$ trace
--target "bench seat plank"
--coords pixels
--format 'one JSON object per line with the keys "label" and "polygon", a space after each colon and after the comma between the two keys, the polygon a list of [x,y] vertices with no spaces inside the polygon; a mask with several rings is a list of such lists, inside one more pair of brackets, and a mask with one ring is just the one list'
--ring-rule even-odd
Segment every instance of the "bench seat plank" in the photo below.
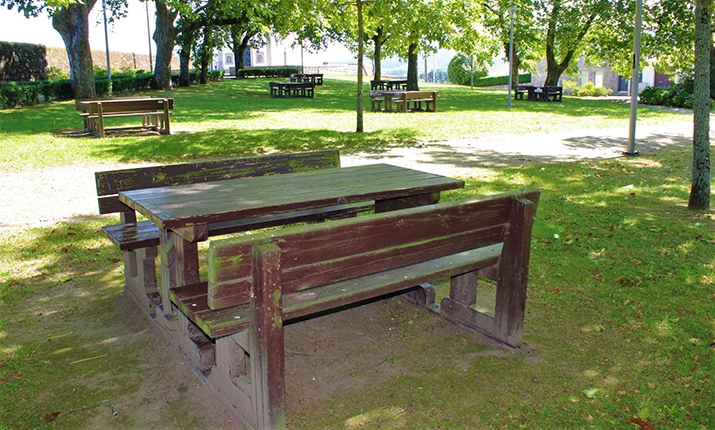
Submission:
{"label": "bench seat plank", "polygon": [[[283,295],[283,320],[287,321],[383,296],[423,283],[489,267],[497,263],[502,249],[502,243],[488,246],[381,272],[292,293]],[[210,337],[215,338],[232,334],[246,329],[250,321],[250,305],[246,303],[218,310],[211,310],[207,304],[208,283],[203,283],[173,288],[170,294],[172,302]]]}
{"label": "bench seat plank", "polygon": [[[286,213],[282,213],[224,222],[210,223],[209,228],[210,235],[214,236],[262,228],[277,226],[294,223],[323,220],[327,218],[340,218],[354,215],[360,212],[368,211],[374,209],[374,203],[358,203],[325,207]],[[139,221],[141,222],[103,226],[103,233],[123,251],[146,247],[159,245],[160,229],[153,221]]]}

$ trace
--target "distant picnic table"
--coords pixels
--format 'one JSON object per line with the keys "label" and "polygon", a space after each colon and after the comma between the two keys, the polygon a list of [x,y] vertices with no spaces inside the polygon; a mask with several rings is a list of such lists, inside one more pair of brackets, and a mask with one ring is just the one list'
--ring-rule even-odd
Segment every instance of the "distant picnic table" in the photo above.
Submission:
{"label": "distant picnic table", "polygon": [[293,74],[289,77],[291,82],[307,82],[312,83],[316,85],[323,85],[323,73],[316,73],[314,74]]}
{"label": "distant picnic table", "polygon": [[407,90],[407,80],[371,80],[371,91],[381,90],[385,90],[389,91],[394,90]]}
{"label": "distant picnic table", "polygon": [[298,97],[303,98],[313,98],[316,84],[311,82],[270,82],[269,85],[271,97],[284,98],[294,98]]}
{"label": "distant picnic table", "polygon": [[526,95],[526,100],[531,101],[535,101],[548,102],[553,101],[560,102],[562,101],[563,87],[559,86],[542,86],[520,85],[516,87],[514,97],[515,100],[524,100],[524,95]]}
{"label": "distant picnic table", "polygon": [[[370,91],[371,105],[372,111],[377,112],[382,111],[382,103],[385,102],[385,112],[393,112],[392,104],[395,103],[395,111],[399,112],[418,111],[428,111],[437,112],[437,103],[438,91],[418,91],[396,90],[378,90],[376,91]],[[425,109],[421,109],[423,101],[425,104]]]}

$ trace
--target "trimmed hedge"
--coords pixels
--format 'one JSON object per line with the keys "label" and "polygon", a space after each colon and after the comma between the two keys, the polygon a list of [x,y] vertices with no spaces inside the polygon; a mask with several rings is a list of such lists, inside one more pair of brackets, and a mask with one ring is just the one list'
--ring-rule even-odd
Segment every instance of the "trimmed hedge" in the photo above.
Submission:
{"label": "trimmed hedge", "polygon": [[[4,108],[28,105],[49,101],[70,100],[74,98],[69,78],[60,80],[0,83],[0,106]],[[152,73],[140,72],[136,73],[118,73],[112,76],[112,84],[111,93],[115,94],[145,90],[149,90],[153,77]],[[95,79],[95,88],[97,96],[105,96],[110,94],[109,83],[105,75],[101,76],[97,75]],[[209,72],[209,81],[217,81],[223,78],[223,70]],[[198,83],[198,72],[190,72],[192,85]],[[172,77],[172,84],[177,86],[179,81],[179,75],[175,73]]]}
{"label": "trimmed hedge", "polygon": [[[507,75],[505,76],[487,77],[476,79],[474,81],[474,86],[481,87],[509,85],[509,76]],[[531,76],[530,72],[525,74],[520,74],[519,76],[518,83],[527,83],[531,82]]]}
{"label": "trimmed hedge", "polygon": [[286,78],[291,76],[289,75],[300,73],[300,69],[297,67],[292,67],[288,67],[274,68],[262,68],[240,69],[236,71],[237,78],[260,77],[265,77],[269,78],[273,77],[277,77]]}
{"label": "trimmed hedge", "polygon": [[0,42],[0,82],[33,81],[39,81],[44,80],[47,66],[46,55],[46,47],[42,45],[22,43],[6,42]]}

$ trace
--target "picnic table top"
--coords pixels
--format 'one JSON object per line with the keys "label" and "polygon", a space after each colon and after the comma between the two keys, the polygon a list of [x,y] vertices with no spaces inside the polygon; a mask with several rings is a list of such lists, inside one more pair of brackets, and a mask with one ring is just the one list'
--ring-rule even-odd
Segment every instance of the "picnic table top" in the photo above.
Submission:
{"label": "picnic table top", "polygon": [[432,193],[465,187],[462,180],[386,164],[373,164],[345,168],[321,169],[313,171],[237,179],[167,187],[126,191],[119,194],[119,200],[144,215],[163,229],[174,229],[277,213],[372,200],[386,200]]}

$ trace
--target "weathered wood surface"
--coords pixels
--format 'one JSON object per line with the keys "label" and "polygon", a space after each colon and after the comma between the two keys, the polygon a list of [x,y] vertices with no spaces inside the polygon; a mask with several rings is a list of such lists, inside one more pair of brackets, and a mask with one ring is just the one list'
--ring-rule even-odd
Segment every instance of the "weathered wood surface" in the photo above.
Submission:
{"label": "weathered wood surface", "polygon": [[[392,212],[343,222],[295,229],[275,236],[254,235],[245,239],[228,239],[222,242],[213,242],[209,252],[209,305],[215,309],[238,304],[249,295],[252,283],[250,261],[240,260],[237,256],[246,255],[254,244],[264,240],[272,240],[280,246],[283,252],[282,287],[285,294],[362,276],[498,243],[502,241],[513,197],[496,198],[465,204],[451,204],[439,205],[439,210],[429,207],[418,208],[396,220]],[[237,301],[229,300],[235,296]]]}
{"label": "weathered wood surface", "polygon": [[[504,282],[516,277],[510,288],[517,284],[525,288],[528,269],[528,241],[531,225],[516,222],[533,214],[512,214],[514,194],[490,199],[473,201],[468,204],[452,202],[434,206],[319,225],[288,229],[282,232],[212,242],[209,252],[209,282],[172,289],[173,301],[211,337],[227,335],[245,328],[250,319],[247,308],[253,286],[251,254],[255,244],[270,240],[281,248],[281,287],[283,291],[284,319],[288,320],[397,291],[437,279],[467,273],[466,278],[454,280],[451,298],[467,307],[474,304],[476,285],[470,286],[474,276],[468,273],[495,265],[500,259],[509,258],[511,262],[503,265],[499,275]],[[538,201],[538,192],[529,192],[524,199]],[[518,296],[507,301],[523,304],[525,297]],[[518,235],[520,241],[516,253],[513,242]]]}
{"label": "weathered wood surface", "polygon": [[413,105],[425,102],[426,106],[426,110],[430,110],[430,105],[432,106],[431,111],[433,112],[437,112],[437,105],[438,91],[406,91],[398,94],[394,99],[398,111],[407,112],[409,108],[409,104],[412,103]]}
{"label": "weathered wood surface", "polygon": [[[368,300],[406,291],[422,305],[439,312],[446,318],[462,326],[485,334],[510,346],[517,346],[521,340],[526,296],[531,230],[540,192],[526,191],[467,201],[458,201],[367,216],[320,225],[301,226],[246,237],[218,240],[211,243],[209,253],[209,282],[184,285],[170,289],[171,299],[178,309],[216,342],[216,361],[209,375],[250,424],[250,428],[269,430],[285,428],[285,383],[283,326],[292,320],[361,303]],[[496,301],[493,312],[475,309],[478,276],[486,276],[497,281]],[[434,304],[434,293],[427,282],[445,278],[452,278],[450,294],[439,306]],[[234,305],[219,309],[211,305],[223,301]],[[234,356],[218,350],[227,345]],[[250,372],[245,367],[250,359]]]}
{"label": "weathered wood surface", "polygon": [[301,153],[280,154],[232,159],[146,167],[100,172],[95,173],[95,180],[99,202],[99,214],[112,213],[133,210],[119,202],[117,194],[121,191],[125,191],[218,181],[231,179],[289,173],[320,169],[340,167],[339,150],[327,150]]}
{"label": "weathered wood surface", "polygon": [[193,225],[227,221],[235,219],[357,202],[385,200],[438,192],[463,187],[465,183],[460,180],[385,164],[377,164],[336,169],[328,169],[256,178],[247,178],[207,183],[120,192],[121,202],[143,214],[165,230]]}
{"label": "weathered wood surface", "polygon": [[[137,216],[133,209],[119,202],[117,193],[123,190],[159,187],[170,185],[223,180],[251,176],[270,175],[324,168],[335,168],[340,166],[339,151],[333,150],[291,154],[283,154],[216,161],[157,166],[95,173],[100,213],[120,212],[122,224],[103,227],[104,233],[124,251],[126,285],[145,307],[154,312],[157,290],[154,258],[157,252],[145,252],[141,250],[159,246],[161,229],[150,221],[137,222]],[[370,201],[359,204],[335,206],[324,211],[316,210],[290,214],[280,214],[254,218],[247,220],[238,219],[227,222],[210,223],[202,234],[214,235],[297,222],[323,219],[327,217],[344,217],[372,207]],[[163,295],[164,305],[169,305],[168,295]],[[191,229],[195,239],[199,231]],[[164,306],[170,311],[171,306]]]}

